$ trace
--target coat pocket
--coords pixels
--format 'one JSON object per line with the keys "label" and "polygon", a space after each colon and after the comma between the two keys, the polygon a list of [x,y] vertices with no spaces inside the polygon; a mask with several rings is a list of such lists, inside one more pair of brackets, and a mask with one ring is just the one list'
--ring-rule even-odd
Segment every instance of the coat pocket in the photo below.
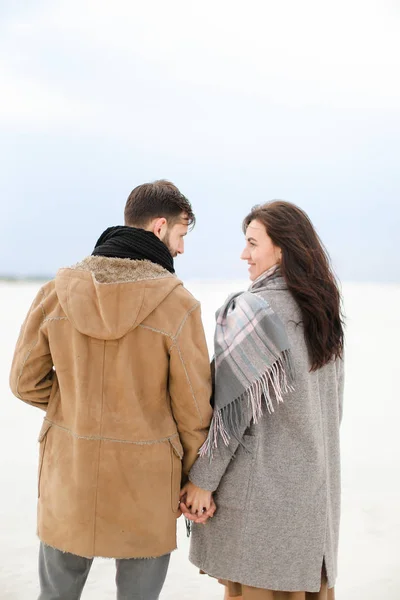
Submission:
{"label": "coat pocket", "polygon": [[179,506],[179,495],[181,487],[182,469],[183,448],[178,435],[172,438],[169,438],[169,442],[171,450],[171,507],[173,512],[177,513]]}
{"label": "coat pocket", "polygon": [[44,419],[42,426],[38,439],[39,443],[39,451],[38,474],[38,499],[40,496],[40,489],[41,477],[43,465],[44,458],[48,432],[52,424],[48,421]]}
{"label": "coat pocket", "polygon": [[257,453],[258,437],[246,434],[242,438],[243,445],[239,445],[226,470],[215,494],[215,501],[217,505],[224,506],[235,509],[244,509],[248,503],[251,492],[253,471]]}

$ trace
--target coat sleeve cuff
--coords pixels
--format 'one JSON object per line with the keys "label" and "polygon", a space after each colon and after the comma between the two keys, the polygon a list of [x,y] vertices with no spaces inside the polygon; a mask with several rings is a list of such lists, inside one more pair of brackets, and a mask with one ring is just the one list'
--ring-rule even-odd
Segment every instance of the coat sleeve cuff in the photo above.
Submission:
{"label": "coat sleeve cuff", "polygon": [[222,475],[226,468],[226,464],[221,473],[221,466],[214,460],[210,461],[209,457],[199,457],[193,466],[189,473],[189,480],[198,487],[208,491],[213,492],[218,488]]}

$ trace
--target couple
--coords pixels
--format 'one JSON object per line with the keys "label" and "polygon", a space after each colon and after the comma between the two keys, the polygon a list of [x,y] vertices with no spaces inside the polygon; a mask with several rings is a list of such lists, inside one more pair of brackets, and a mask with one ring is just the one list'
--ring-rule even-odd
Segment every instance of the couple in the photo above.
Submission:
{"label": "couple", "polygon": [[174,274],[173,258],[184,252],[184,238],[195,219],[190,202],[172,183],[164,180],[135,187],[125,205],[125,226],[111,227],[102,233],[91,255],[72,267],[59,270],[55,279],[42,286],[26,317],[16,347],[10,377],[11,390],[18,398],[46,412],[40,434],[38,509],[40,600],[77,600],[81,596],[94,556],[115,558],[118,600],[157,600],[164,583],[171,553],[176,547],[176,519],[182,512],[192,521],[191,562],[225,585],[225,597],[249,600],[334,599],[340,504],[339,426],[342,412],[343,376],[343,335],[339,291],[322,244],[304,211],[287,202],[273,202],[254,208],[244,220],[245,248],[241,257],[249,263],[250,291],[231,295],[217,314],[212,378],[199,305]]}

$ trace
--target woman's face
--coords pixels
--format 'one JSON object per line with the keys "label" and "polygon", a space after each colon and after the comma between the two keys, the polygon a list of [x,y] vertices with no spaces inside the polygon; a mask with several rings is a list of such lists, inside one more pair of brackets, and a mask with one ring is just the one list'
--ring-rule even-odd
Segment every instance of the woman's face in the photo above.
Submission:
{"label": "woman's face", "polygon": [[282,253],[280,248],[274,245],[271,239],[267,234],[265,226],[257,220],[252,220],[246,230],[246,245],[241,255],[241,259],[247,261],[249,266],[249,276],[251,281],[255,280],[264,272],[276,264],[280,262]]}

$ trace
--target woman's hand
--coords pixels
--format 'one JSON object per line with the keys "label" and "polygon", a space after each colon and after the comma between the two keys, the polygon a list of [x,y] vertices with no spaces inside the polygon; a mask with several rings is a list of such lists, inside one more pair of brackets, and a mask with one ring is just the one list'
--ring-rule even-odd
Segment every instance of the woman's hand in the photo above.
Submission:
{"label": "woman's hand", "polygon": [[208,519],[213,517],[215,512],[217,508],[213,498],[212,497],[211,502],[210,509],[202,514],[201,516],[193,515],[191,513],[185,504],[186,496],[181,498],[180,506],[180,510],[181,514],[183,514],[185,518],[197,524],[205,524],[208,520]]}
{"label": "woman's hand", "polygon": [[180,492],[180,500],[186,495],[185,503],[191,514],[194,515],[200,516],[204,513],[209,511],[211,505],[212,497],[212,493],[196,486],[191,482],[187,482]]}

